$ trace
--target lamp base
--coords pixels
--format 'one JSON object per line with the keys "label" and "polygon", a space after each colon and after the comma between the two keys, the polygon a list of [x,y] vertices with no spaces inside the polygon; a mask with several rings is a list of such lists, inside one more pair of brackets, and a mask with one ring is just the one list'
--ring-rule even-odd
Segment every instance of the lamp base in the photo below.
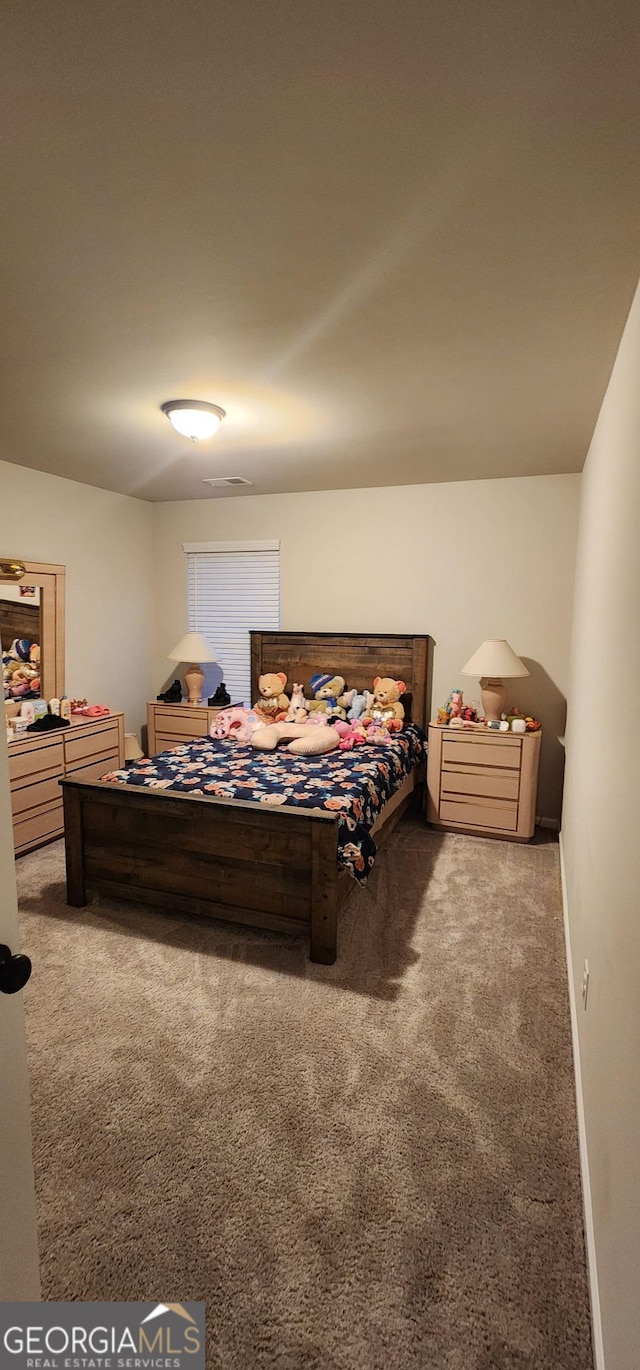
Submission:
{"label": "lamp base", "polygon": [[506,688],[501,679],[493,678],[485,678],[481,683],[481,694],[483,710],[487,721],[499,721],[506,705]]}
{"label": "lamp base", "polygon": [[192,705],[201,703],[202,688],[204,681],[204,673],[198,663],[193,663],[185,672],[185,681],[188,692],[188,703]]}

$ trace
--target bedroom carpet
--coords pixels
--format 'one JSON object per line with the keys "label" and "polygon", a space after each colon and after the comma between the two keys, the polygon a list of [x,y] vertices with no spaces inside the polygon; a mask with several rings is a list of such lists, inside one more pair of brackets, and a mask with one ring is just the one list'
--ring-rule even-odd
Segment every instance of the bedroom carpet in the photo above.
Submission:
{"label": "bedroom carpet", "polygon": [[25,992],[44,1296],[53,1299],[206,1300],[209,1366],[232,1370],[390,1370],[591,1370],[591,1356],[557,844],[542,842],[526,847],[430,831],[415,816],[401,823],[379,858],[369,890],[355,892],[341,918],[339,960],[333,968],[311,965],[304,942],[103,900],[82,911],[65,907],[61,842],[17,861],[24,947],[35,964]]}

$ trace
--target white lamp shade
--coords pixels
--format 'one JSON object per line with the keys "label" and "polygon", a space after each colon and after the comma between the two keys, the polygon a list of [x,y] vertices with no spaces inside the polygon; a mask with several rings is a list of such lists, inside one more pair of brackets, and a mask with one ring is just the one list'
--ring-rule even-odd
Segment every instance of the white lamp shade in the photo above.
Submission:
{"label": "white lamp shade", "polygon": [[175,430],[182,435],[196,441],[210,438],[216,431],[225,415],[225,411],[217,405],[204,401],[175,400],[167,402],[160,407],[167,416]]}
{"label": "white lamp shade", "polygon": [[214,651],[203,635],[197,632],[187,632],[168,655],[168,659],[185,663],[208,663],[217,661]]}
{"label": "white lamp shade", "polygon": [[141,759],[144,754],[141,748],[139,740],[136,734],[130,733],[125,733],[124,738],[124,751],[125,761],[129,761]]}
{"label": "white lamp shade", "polygon": [[486,639],[461,670],[461,674],[485,678],[506,679],[530,676],[530,672],[515,653],[507,641],[503,639]]}

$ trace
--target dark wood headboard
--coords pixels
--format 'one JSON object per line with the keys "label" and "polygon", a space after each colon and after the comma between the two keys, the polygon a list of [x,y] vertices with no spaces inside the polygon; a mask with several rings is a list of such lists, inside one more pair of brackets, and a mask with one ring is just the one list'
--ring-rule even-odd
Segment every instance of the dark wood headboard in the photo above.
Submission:
{"label": "dark wood headboard", "polygon": [[40,606],[20,600],[4,600],[0,598],[0,635],[3,651],[7,651],[15,639],[25,639],[40,644]]}
{"label": "dark wood headboard", "polygon": [[431,643],[429,635],[328,633],[271,631],[267,632],[251,632],[251,674],[253,695],[252,702],[257,698],[257,679],[262,673],[284,671],[288,677],[288,689],[294,681],[305,685],[305,691],[310,697],[309,680],[314,673],[330,670],[344,677],[347,688],[356,688],[359,692],[372,688],[374,676],[387,676],[405,681],[407,691],[413,696],[412,717],[415,722],[426,728],[428,721]]}

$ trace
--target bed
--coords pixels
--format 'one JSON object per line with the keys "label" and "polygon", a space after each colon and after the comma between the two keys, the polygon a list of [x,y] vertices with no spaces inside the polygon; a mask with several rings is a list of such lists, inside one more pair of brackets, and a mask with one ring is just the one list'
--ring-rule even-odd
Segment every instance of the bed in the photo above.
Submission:
{"label": "bed", "polygon": [[[286,802],[273,806],[218,794],[188,793],[104,781],[85,782],[65,779],[63,786],[68,904],[83,907],[90,891],[196,915],[204,915],[280,932],[308,934],[312,961],[331,965],[336,960],[338,912],[356,884],[339,860],[340,813],[322,808],[302,808]],[[251,677],[255,689],[260,674],[283,670],[290,682],[307,682],[317,670],[329,667],[359,691],[370,688],[376,674],[405,680],[413,722],[426,729],[430,657],[428,636],[267,632],[251,634]],[[414,766],[383,806],[371,830],[377,848],[384,842],[412,800],[421,767]]]}

